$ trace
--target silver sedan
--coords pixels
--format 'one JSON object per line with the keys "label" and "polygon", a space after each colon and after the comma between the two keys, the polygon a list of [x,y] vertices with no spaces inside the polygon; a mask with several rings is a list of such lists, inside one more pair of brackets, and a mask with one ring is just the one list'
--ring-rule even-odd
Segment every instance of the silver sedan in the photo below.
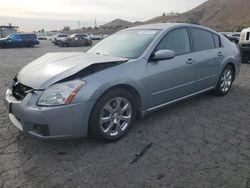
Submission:
{"label": "silver sedan", "polygon": [[168,105],[203,93],[212,91],[219,96],[223,96],[227,94],[240,70],[240,55],[237,47],[223,36],[212,30],[201,26],[177,23],[169,23],[139,26],[120,31],[100,42],[86,53],[49,53],[37,59],[21,69],[6,92],[6,100],[8,107],[10,120],[20,130],[37,137],[46,139],[57,138],[75,138],[90,135],[96,138],[106,140],[117,140],[126,134],[135,120],[143,117],[147,114]]}

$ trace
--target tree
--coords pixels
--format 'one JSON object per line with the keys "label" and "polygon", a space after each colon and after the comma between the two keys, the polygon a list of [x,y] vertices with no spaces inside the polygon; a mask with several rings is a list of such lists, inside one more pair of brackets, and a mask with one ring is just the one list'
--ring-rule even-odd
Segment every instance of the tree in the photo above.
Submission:
{"label": "tree", "polygon": [[70,27],[68,26],[64,26],[63,29],[63,31],[70,31]]}

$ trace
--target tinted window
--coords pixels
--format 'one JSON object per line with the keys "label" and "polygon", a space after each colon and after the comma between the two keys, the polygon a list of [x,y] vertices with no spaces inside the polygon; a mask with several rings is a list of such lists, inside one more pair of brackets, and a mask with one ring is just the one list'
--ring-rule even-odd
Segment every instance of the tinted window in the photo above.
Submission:
{"label": "tinted window", "polygon": [[218,35],[214,34],[213,35],[214,40],[215,44],[216,49],[217,48],[221,47],[220,38]]}
{"label": "tinted window", "polygon": [[82,37],[82,38],[87,36],[85,35],[75,35],[75,37]]}
{"label": "tinted window", "polygon": [[11,35],[7,38],[9,38],[14,41],[16,41],[20,39],[20,36],[18,35]]}
{"label": "tinted window", "polygon": [[250,32],[247,32],[246,40],[249,40],[250,38]]}
{"label": "tinted window", "polygon": [[207,31],[200,29],[195,28],[191,28],[191,32],[193,40],[194,46],[195,51],[201,51],[205,50],[212,49],[215,47],[214,42],[212,35],[209,31]]}
{"label": "tinted window", "polygon": [[167,33],[167,35],[162,39],[157,48],[157,52],[159,50],[173,50],[176,54],[177,55],[188,53],[191,51],[190,44],[189,36],[187,30],[188,29],[182,28],[180,29],[176,29]]}
{"label": "tinted window", "polygon": [[67,35],[58,35],[58,37],[67,37]]}
{"label": "tinted window", "polygon": [[22,39],[36,39],[37,38],[35,34],[24,34],[20,35]]}
{"label": "tinted window", "polygon": [[240,34],[233,34],[232,36],[236,37],[240,37]]}

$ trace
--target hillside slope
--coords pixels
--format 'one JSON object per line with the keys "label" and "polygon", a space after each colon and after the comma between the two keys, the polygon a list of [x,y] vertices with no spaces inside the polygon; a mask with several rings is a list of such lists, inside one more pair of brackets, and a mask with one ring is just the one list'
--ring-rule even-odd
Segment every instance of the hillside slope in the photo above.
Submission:
{"label": "hillside slope", "polygon": [[245,27],[250,25],[250,0],[209,0],[201,5],[189,11],[182,14],[170,16],[160,16],[147,21],[144,23],[175,22],[185,22],[199,24],[207,26],[215,29],[219,31],[230,31],[234,30],[238,28]]}
{"label": "hillside slope", "polygon": [[116,19],[112,21],[103,25],[105,27],[119,27],[123,28],[128,26],[132,24],[132,23],[125,20],[120,19]]}

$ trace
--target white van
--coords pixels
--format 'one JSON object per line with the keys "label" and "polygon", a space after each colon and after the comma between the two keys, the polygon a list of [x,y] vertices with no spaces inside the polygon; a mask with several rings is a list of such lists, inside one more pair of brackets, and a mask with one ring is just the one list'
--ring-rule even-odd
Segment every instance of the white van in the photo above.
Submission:
{"label": "white van", "polygon": [[239,43],[239,47],[241,52],[242,60],[243,63],[250,63],[250,26],[249,28],[243,29],[241,33]]}

